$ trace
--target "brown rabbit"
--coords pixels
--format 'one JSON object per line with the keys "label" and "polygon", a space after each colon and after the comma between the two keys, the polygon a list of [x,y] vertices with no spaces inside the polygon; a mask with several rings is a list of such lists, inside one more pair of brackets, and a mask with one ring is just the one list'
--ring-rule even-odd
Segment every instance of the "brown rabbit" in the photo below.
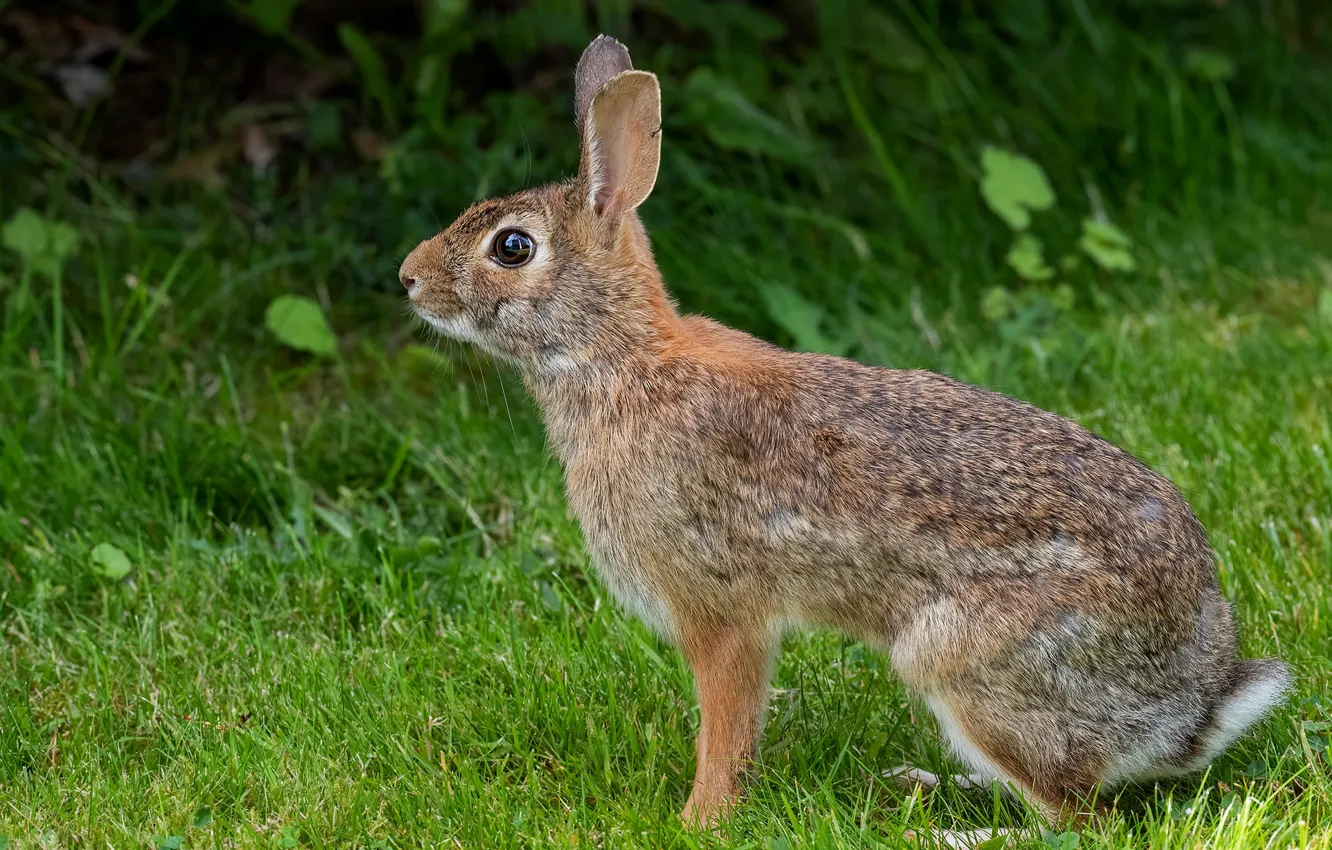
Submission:
{"label": "brown rabbit", "polygon": [[701,714],[695,782],[682,816],[710,822],[738,797],[740,772],[754,756],[775,652],[782,632],[802,624],[833,627],[885,650],[903,681],[927,702],[956,754],[984,778],[1008,783],[1050,818],[1067,817],[1099,787],[1199,770],[1284,697],[1290,674],[1278,659],[1239,661],[1230,607],[1220,592],[1207,535],[1175,487],[1134,458],[1067,419],[936,374],[875,368],[839,358],[789,352],[704,318],[679,315],[666,292],[636,209],[654,188],[660,153],[660,91],[654,74],[632,70],[627,49],[604,35],[588,46],[576,70],[576,117],[583,142],[577,178],[477,204],[410,254],[399,270],[414,310],[437,330],[514,364],[539,405],[596,569],[616,599],[683,652],[694,673]]}

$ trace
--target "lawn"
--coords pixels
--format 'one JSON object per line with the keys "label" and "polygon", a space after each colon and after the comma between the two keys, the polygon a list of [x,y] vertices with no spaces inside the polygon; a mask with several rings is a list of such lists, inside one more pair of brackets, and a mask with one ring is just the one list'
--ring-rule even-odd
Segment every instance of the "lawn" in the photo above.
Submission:
{"label": "lawn", "polygon": [[[928,713],[901,688],[884,657],[831,633],[794,636],[784,645],[760,757],[745,801],[718,834],[685,831],[675,819],[690,787],[696,717],[689,674],[674,651],[614,606],[591,570],[532,405],[514,377],[471,350],[434,341],[408,318],[393,272],[404,253],[474,198],[572,169],[575,134],[565,120],[537,123],[495,106],[485,120],[504,141],[481,144],[420,190],[441,163],[431,145],[331,179],[299,155],[266,175],[239,168],[226,189],[149,184],[89,163],[6,112],[4,155],[27,170],[2,182],[0,218],[31,210],[0,263],[0,827],[9,847],[850,847],[925,844],[934,830],[1026,825],[1031,846],[1268,848],[1332,846],[1332,660],[1332,159],[1315,131],[1330,121],[1271,91],[1332,91],[1326,66],[1289,66],[1263,46],[1230,48],[1240,66],[1271,73],[1228,98],[1224,74],[1188,78],[1121,30],[1088,30],[1069,39],[1111,39],[1096,67],[1061,78],[989,41],[925,43],[956,109],[896,125],[873,109],[870,79],[828,60],[824,82],[839,92],[844,131],[790,129],[800,156],[786,161],[773,137],[730,148],[691,125],[682,84],[665,72],[667,107],[684,129],[665,144],[662,187],[643,210],[668,282],[686,309],[707,311],[784,344],[843,352],[872,363],[935,369],[1063,413],[1136,454],[1179,486],[1211,534],[1247,656],[1279,654],[1297,670],[1298,692],[1203,775],[1122,792],[1111,816],[1075,836],[1048,833],[998,793],[904,791],[880,774],[905,761],[941,774],[955,770]],[[1059,192],[1044,236],[1055,278],[1027,282],[1003,260],[1014,236],[977,193],[983,143],[1033,153]],[[311,298],[337,335],[331,354],[286,347],[264,324],[270,299],[288,291]],[[1133,268],[1107,269],[1072,246],[1080,218],[1100,213],[1132,235]],[[1008,91],[955,55],[1026,67]],[[1114,163],[1089,154],[1128,122],[1137,146]],[[1075,76],[1118,73],[1129,83],[1109,95]]]}

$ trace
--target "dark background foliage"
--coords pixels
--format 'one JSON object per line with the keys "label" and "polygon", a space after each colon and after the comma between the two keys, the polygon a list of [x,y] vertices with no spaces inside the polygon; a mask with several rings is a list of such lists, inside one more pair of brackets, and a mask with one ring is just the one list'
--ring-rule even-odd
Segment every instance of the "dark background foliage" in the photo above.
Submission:
{"label": "dark background foliage", "polygon": [[[667,149],[657,197],[645,210],[672,287],[688,304],[771,333],[782,333],[789,292],[826,307],[839,327],[855,314],[899,308],[911,290],[978,305],[977,292],[1003,279],[1009,232],[985,208],[976,190],[983,145],[1020,151],[1045,167],[1060,198],[1060,211],[1040,222],[1051,245],[1073,243],[1082,217],[1101,212],[1130,232],[1170,227],[1181,244],[1189,227],[1247,215],[1251,206],[1300,223],[1327,204],[1332,77],[1327,60],[1331,12],[1320,2],[1166,0],[943,2],[623,0],[594,4],[556,0],[524,2],[296,0],[120,1],[109,3],[15,3],[4,14],[6,198],[26,197],[33,168],[75,152],[66,182],[36,188],[88,198],[79,170],[128,189],[141,207],[164,208],[181,224],[197,217],[197,194],[171,181],[210,185],[215,203],[245,204],[260,225],[298,203],[339,262],[326,279],[341,300],[368,286],[391,287],[396,258],[473,199],[568,174],[576,159],[569,90],[572,63],[592,35],[605,30],[630,44],[637,63],[664,80]],[[60,95],[61,74],[81,62],[79,17],[137,36],[146,56],[106,49],[85,63],[110,73],[105,89],[81,109]],[[1235,259],[1262,249],[1262,222],[1245,220],[1215,246]],[[770,280],[781,294],[759,299],[745,280]],[[1097,283],[1089,267],[1067,277],[1081,293]],[[694,234],[669,227],[672,217],[692,221]]]}

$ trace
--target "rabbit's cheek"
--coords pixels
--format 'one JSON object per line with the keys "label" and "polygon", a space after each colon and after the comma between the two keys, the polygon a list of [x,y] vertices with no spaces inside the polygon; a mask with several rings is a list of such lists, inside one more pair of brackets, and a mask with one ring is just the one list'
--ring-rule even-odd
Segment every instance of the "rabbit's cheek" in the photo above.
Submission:
{"label": "rabbit's cheek", "polygon": [[526,315],[531,312],[530,305],[511,298],[500,298],[494,304],[492,311],[495,325],[500,328],[519,328],[526,324]]}
{"label": "rabbit's cheek", "polygon": [[479,331],[499,342],[508,343],[510,347],[520,343],[531,334],[532,307],[525,299],[506,297],[502,297],[492,302],[488,307],[478,311],[476,325]]}

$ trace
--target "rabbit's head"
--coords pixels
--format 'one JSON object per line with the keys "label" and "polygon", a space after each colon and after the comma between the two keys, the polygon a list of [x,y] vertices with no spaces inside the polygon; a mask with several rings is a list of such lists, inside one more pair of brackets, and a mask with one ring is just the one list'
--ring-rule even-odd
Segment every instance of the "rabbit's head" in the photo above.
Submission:
{"label": "rabbit's head", "polygon": [[577,178],[474,204],[442,233],[420,244],[403,263],[399,272],[414,311],[443,335],[475,345],[536,375],[572,373],[597,361],[624,355],[640,348],[655,319],[670,309],[644,232],[635,211],[654,187],[660,156],[660,90],[654,74],[632,70],[628,51],[614,39],[602,36],[592,42],[579,61],[575,77],[576,122],[581,134],[581,161]]}

